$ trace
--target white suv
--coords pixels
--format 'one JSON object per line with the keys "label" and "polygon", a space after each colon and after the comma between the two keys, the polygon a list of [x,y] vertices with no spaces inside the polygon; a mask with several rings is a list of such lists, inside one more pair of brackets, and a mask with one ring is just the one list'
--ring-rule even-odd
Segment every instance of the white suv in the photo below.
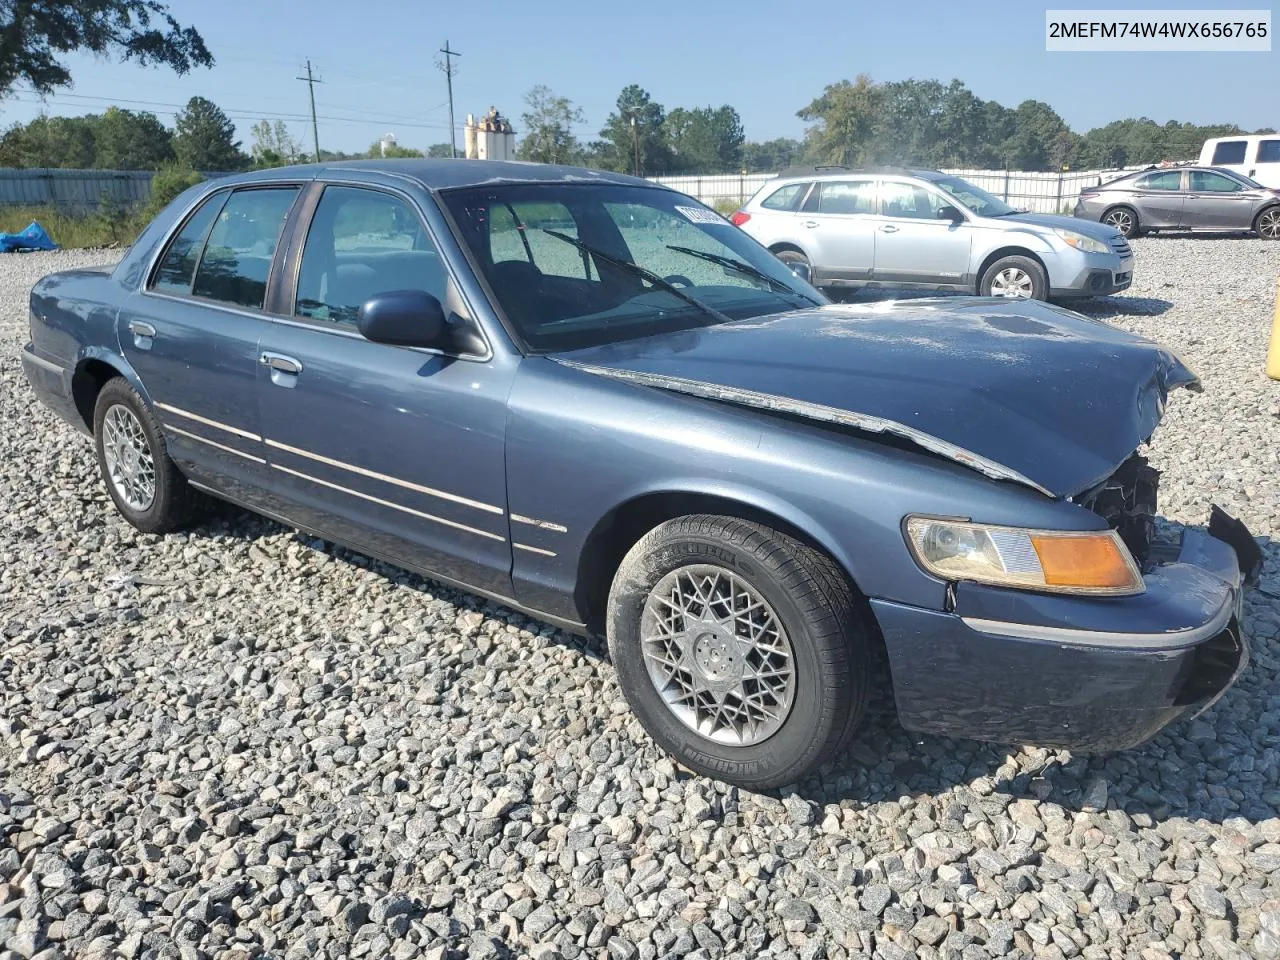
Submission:
{"label": "white suv", "polygon": [[897,169],[869,170],[819,167],[788,171],[768,182],[730,220],[822,288],[901,287],[1039,299],[1104,296],[1130,287],[1134,257],[1127,240],[1112,226],[1065,216],[1023,213],[960,178],[933,171]]}

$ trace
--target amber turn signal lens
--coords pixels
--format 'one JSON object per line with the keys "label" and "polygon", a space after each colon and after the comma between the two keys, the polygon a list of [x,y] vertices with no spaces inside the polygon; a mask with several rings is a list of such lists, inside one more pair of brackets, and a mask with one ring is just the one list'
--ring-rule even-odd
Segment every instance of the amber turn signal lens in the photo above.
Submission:
{"label": "amber turn signal lens", "polygon": [[1121,549],[1114,536],[1049,536],[1033,534],[1031,540],[1043,568],[1044,580],[1047,585],[1099,588],[1122,588],[1132,586],[1137,578],[1131,561]]}

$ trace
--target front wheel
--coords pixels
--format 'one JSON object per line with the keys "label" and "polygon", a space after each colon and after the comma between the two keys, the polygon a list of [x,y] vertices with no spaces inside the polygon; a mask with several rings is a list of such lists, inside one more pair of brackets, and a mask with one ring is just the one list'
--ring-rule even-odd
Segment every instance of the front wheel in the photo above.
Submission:
{"label": "front wheel", "polygon": [[96,400],[94,418],[94,439],[99,467],[111,499],[122,516],[137,529],[146,533],[164,533],[182,526],[194,517],[204,499],[189,484],[168,455],[163,436],[142,399],[126,380],[117,376],[103,386]]}
{"label": "front wheel", "polygon": [[827,555],[766,526],[731,518],[698,514],[664,522],[640,540],[626,555],[611,586],[607,618],[609,649],[623,692],[646,731],[682,764],[698,772],[750,789],[769,789],[798,781],[840,750],[863,713],[867,696],[867,640],[871,627],[843,573]]}
{"label": "front wheel", "polygon": [[1280,207],[1271,207],[1261,212],[1255,220],[1254,229],[1261,238],[1271,240],[1280,240]]}
{"label": "front wheel", "polygon": [[1008,256],[995,261],[984,272],[979,283],[979,294],[983,296],[993,296],[1017,299],[1031,299],[1046,300],[1048,296],[1048,283],[1044,270],[1037,261],[1025,256]]}

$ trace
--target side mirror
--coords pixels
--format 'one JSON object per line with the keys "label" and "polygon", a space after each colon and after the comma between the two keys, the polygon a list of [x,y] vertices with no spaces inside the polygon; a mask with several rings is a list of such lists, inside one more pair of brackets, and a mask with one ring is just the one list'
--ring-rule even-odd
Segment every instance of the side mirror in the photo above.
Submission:
{"label": "side mirror", "polygon": [[949,221],[953,223],[961,223],[964,219],[963,214],[954,206],[947,204],[939,208],[936,215],[936,219]]}
{"label": "side mirror", "polygon": [[794,262],[788,264],[790,271],[808,284],[812,282],[812,275],[809,263],[800,263]]}
{"label": "side mirror", "polygon": [[445,335],[447,323],[442,306],[436,298],[422,290],[398,290],[378,294],[366,301],[357,312],[357,328],[365,338],[373,342],[404,346],[423,347],[439,347]]}

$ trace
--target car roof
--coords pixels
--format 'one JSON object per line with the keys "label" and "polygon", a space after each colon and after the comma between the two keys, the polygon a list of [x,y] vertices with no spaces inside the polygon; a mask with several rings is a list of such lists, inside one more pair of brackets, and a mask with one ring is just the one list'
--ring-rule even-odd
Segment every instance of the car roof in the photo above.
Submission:
{"label": "car roof", "polygon": [[939,171],[919,168],[911,168],[896,166],[848,167],[840,165],[813,165],[791,167],[776,175],[775,179],[803,179],[807,180],[822,179],[841,179],[851,175],[860,176],[873,175],[882,176],[887,175],[919,178],[929,180],[939,179],[947,175]]}
{"label": "car roof", "polygon": [[222,186],[297,178],[315,179],[350,173],[377,173],[414,181],[431,191],[500,183],[561,183],[565,182],[608,183],[635,186],[659,187],[650,181],[614,172],[561,165],[511,161],[407,158],[336,161],[278,167],[219,177],[216,182]]}

